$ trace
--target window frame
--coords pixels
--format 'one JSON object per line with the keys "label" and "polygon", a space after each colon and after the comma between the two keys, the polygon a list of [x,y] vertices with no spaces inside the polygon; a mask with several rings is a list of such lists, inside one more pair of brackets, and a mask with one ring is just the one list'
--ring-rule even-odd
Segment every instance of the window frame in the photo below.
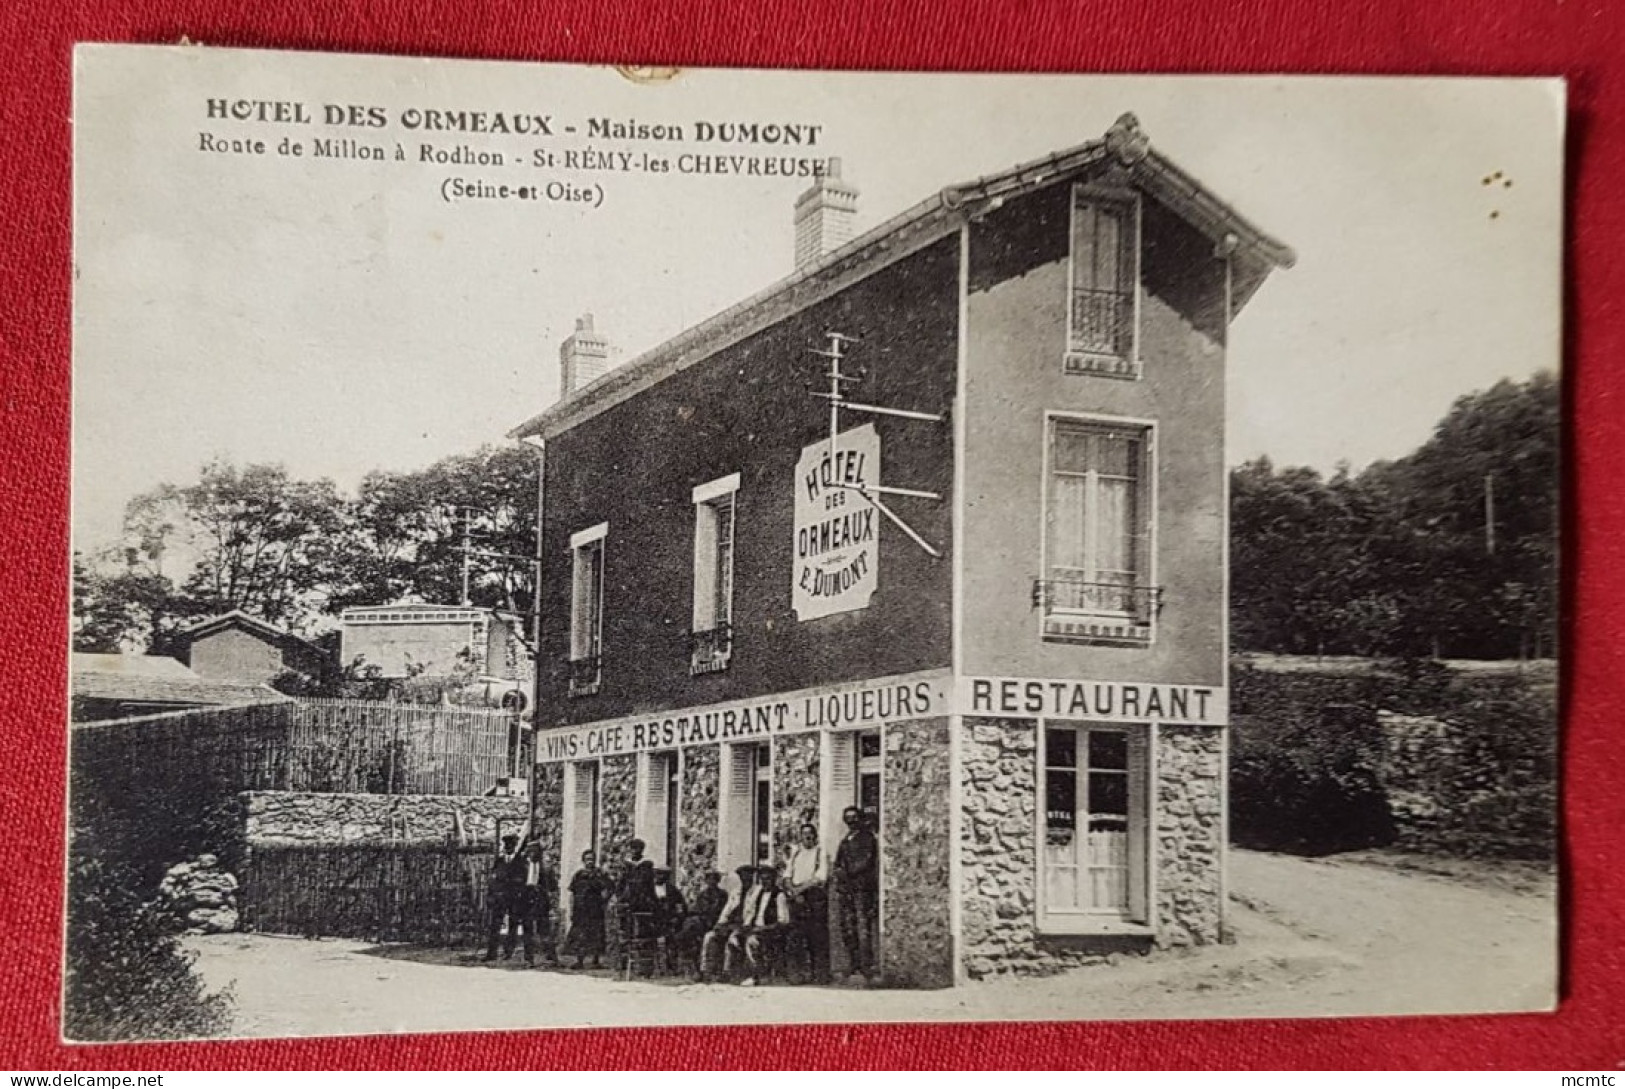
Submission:
{"label": "window frame", "polygon": [[[733,622],[737,564],[736,535],[740,473],[735,473],[695,487],[691,495],[694,511],[694,547],[693,551],[690,674],[698,675],[726,670],[730,664],[733,644]],[[724,587],[722,536],[718,529],[720,513],[725,500],[728,511],[726,545],[727,564]]]}
{"label": "window frame", "polygon": [[[1060,410],[1046,410],[1043,419],[1040,495],[1039,572],[1034,591],[1039,637],[1046,641],[1147,647],[1154,644],[1157,622],[1162,605],[1162,590],[1157,581],[1159,528],[1159,449],[1156,420]],[[1051,536],[1053,457],[1057,430],[1068,425],[1084,430],[1109,431],[1136,431],[1141,433],[1140,472],[1136,500],[1140,528],[1133,593],[1146,596],[1144,607],[1136,613],[1112,610],[1056,609],[1049,602]],[[1096,518],[1091,504],[1090,522]]]}
{"label": "window frame", "polygon": [[[1066,311],[1063,373],[1137,381],[1142,377],[1141,346],[1141,283],[1143,259],[1142,202],[1140,194],[1131,189],[1080,181],[1070,188],[1068,213]],[[1128,212],[1123,221],[1128,228],[1122,247],[1127,260],[1119,270],[1119,293],[1129,300],[1128,352],[1123,355],[1079,347],[1074,328],[1078,272],[1077,231],[1080,205],[1103,206],[1114,205]]]}
{"label": "window frame", "polygon": [[[601,689],[605,623],[604,609],[607,580],[607,542],[609,523],[603,522],[572,534],[570,541],[571,563],[571,595],[568,693],[572,698],[596,694]],[[583,632],[584,617],[583,608],[587,595],[583,594],[583,567],[585,556],[597,554],[597,579],[592,603],[591,632]]]}
{"label": "window frame", "polygon": [[[1158,732],[1155,724],[1047,719],[1037,720],[1037,773],[1035,807],[1037,870],[1035,874],[1035,925],[1040,935],[1155,935],[1157,904],[1157,840],[1153,803],[1156,793]],[[1088,737],[1091,732],[1123,734],[1128,750],[1125,773],[1128,816],[1126,883],[1127,906],[1123,909],[1103,908],[1053,909],[1049,903],[1049,867],[1046,842],[1049,775],[1049,731],[1070,730],[1075,737],[1075,792],[1089,780]],[[1075,801],[1075,836],[1087,835],[1087,813],[1079,812]],[[1139,773],[1140,789],[1136,797],[1136,747],[1141,748]],[[1135,852],[1139,860],[1137,881]]]}

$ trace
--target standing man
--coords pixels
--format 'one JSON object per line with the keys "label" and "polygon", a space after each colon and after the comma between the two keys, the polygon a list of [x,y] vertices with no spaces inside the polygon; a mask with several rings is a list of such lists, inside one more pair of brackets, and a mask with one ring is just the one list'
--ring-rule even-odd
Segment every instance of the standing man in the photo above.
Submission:
{"label": "standing man", "polygon": [[[501,836],[501,847],[494,861],[488,888],[488,918],[487,947],[483,959],[487,963],[496,960],[499,935],[502,939],[504,960],[512,957],[518,936],[522,933],[527,964],[535,964],[535,938],[533,916],[529,914],[527,886],[528,861],[519,848],[520,836],[512,834]],[[503,935],[504,922],[507,930]]]}
{"label": "standing man", "polygon": [[819,843],[816,825],[809,822],[801,825],[799,842],[790,856],[784,887],[792,907],[795,929],[807,952],[809,977],[815,983],[829,982],[828,938],[828,891],[829,863],[827,854]]}
{"label": "standing man", "polygon": [[557,965],[557,952],[552,930],[553,888],[552,876],[543,866],[543,851],[540,842],[532,840],[526,846],[523,852],[525,863],[525,876],[522,905],[527,966],[535,966],[534,946],[539,946],[548,963]]}
{"label": "standing man", "polygon": [[867,984],[875,975],[874,935],[877,917],[878,885],[878,843],[862,810],[852,805],[843,811],[843,822],[849,830],[837,849],[833,874],[840,897],[840,923],[843,944],[848,955],[852,972],[848,982]]}

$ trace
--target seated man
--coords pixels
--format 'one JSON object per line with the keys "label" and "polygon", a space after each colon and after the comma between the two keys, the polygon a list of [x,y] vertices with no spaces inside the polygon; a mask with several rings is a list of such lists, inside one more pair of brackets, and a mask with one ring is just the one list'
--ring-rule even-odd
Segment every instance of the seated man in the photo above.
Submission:
{"label": "seated man", "polygon": [[732,958],[721,956],[726,951],[732,951],[732,937],[743,924],[745,905],[751,895],[755,866],[741,866],[736,870],[737,887],[729,892],[728,898],[714,925],[703,936],[699,966],[699,980],[706,983],[715,977],[718,958],[723,960],[722,970],[725,975],[732,969]]}
{"label": "seated man", "polygon": [[779,954],[784,936],[792,921],[788,897],[778,886],[778,872],[776,866],[764,865],[757,870],[756,883],[743,905],[741,925],[728,937],[724,972],[730,972],[741,950],[745,960],[745,978],[741,980],[741,986],[753,986],[765,975],[770,964]]}
{"label": "seated man", "polygon": [[675,962],[681,965],[693,960],[695,973],[699,974],[701,963],[701,943],[708,933],[716,927],[729,901],[729,894],[721,888],[721,873],[709,870],[704,876],[704,886],[697,896],[692,909],[685,914],[670,941],[671,954]]}

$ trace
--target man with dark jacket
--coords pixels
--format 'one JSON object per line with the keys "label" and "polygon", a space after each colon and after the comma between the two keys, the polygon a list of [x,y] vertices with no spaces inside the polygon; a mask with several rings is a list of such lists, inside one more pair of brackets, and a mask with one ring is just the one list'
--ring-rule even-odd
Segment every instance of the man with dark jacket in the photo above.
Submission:
{"label": "man with dark jacket", "polygon": [[850,962],[853,982],[869,982],[875,972],[874,934],[876,925],[878,893],[878,843],[864,812],[856,807],[846,807],[842,819],[849,831],[838,847],[831,876],[839,899],[842,942]]}
{"label": "man with dark jacket", "polygon": [[536,956],[537,898],[542,886],[529,884],[531,861],[520,849],[520,836],[511,834],[502,836],[500,849],[493,863],[487,894],[488,919],[487,946],[483,961],[490,962],[496,959],[499,936],[502,940],[504,959],[511,959],[518,938],[522,933],[526,964],[534,965]]}
{"label": "man with dark jacket", "polygon": [[704,877],[705,883],[671,941],[674,956],[680,962],[692,961],[697,976],[702,966],[701,944],[707,934],[715,928],[729,904],[729,895],[721,886],[721,873],[709,870]]}

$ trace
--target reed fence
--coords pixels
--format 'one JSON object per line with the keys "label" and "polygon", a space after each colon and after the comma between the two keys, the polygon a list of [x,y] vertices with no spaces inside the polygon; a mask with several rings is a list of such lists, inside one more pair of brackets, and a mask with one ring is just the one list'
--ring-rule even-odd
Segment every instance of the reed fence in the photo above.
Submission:
{"label": "reed fence", "polygon": [[487,879],[492,863],[491,848],[438,843],[356,844],[301,844],[255,845],[240,869],[243,929],[313,938],[342,937],[371,942],[401,942],[446,946],[471,944],[484,938]]}

